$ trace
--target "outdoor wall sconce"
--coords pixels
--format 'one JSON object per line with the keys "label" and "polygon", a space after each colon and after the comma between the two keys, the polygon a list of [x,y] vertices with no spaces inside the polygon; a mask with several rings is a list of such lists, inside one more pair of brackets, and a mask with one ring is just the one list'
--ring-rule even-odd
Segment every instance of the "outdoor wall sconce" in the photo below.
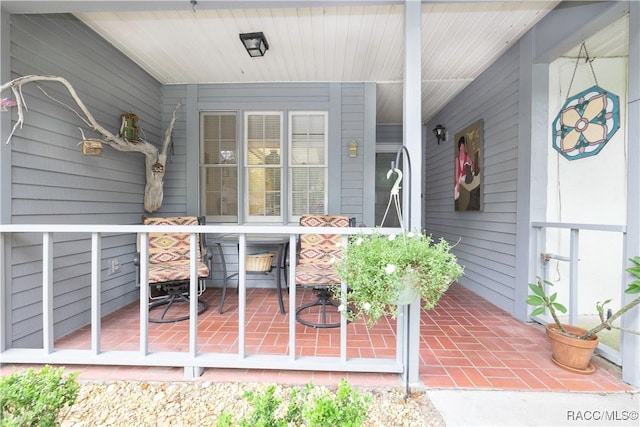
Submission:
{"label": "outdoor wall sconce", "polygon": [[442,141],[446,141],[446,129],[446,128],[438,123],[432,131],[437,139],[438,146]]}
{"label": "outdoor wall sconce", "polygon": [[240,39],[242,42],[250,57],[259,57],[263,56],[269,48],[268,43],[263,33],[264,32],[255,32],[251,33],[243,33],[239,34]]}
{"label": "outdoor wall sconce", "polygon": [[349,157],[354,158],[357,156],[357,149],[358,145],[357,141],[353,140],[351,141],[350,141],[348,145],[349,153]]}

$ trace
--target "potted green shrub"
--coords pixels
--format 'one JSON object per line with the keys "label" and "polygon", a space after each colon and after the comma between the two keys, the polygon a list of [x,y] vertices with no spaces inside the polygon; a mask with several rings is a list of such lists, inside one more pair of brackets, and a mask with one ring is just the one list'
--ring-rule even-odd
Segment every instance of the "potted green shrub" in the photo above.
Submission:
{"label": "potted green shrub", "polygon": [[[527,304],[534,306],[531,316],[541,315],[548,310],[554,322],[546,325],[546,332],[550,339],[552,350],[552,360],[558,365],[574,372],[587,373],[592,373],[595,369],[590,362],[593,352],[597,346],[599,341],[597,333],[605,329],[619,329],[626,332],[640,335],[640,331],[626,329],[612,324],[622,315],[640,304],[640,295],[609,316],[605,315],[605,306],[610,303],[611,299],[596,303],[596,307],[600,320],[599,324],[588,330],[576,326],[562,324],[556,312],[567,313],[566,307],[557,301],[557,292],[549,295],[545,291],[545,285],[553,287],[553,283],[538,277],[537,283],[528,285],[532,292],[526,300]],[[640,255],[629,259],[633,265],[625,270],[637,278],[628,285],[625,294],[640,294]]]}
{"label": "potted green shrub", "polygon": [[394,318],[398,315],[398,304],[408,304],[420,298],[425,309],[432,309],[448,288],[463,272],[463,267],[458,263],[455,255],[451,252],[452,246],[444,239],[434,242],[430,236],[417,232],[405,232],[387,235],[378,230],[371,234],[360,233],[350,236],[346,250],[341,260],[336,263],[338,275],[348,288],[346,295],[341,295],[340,286],[332,289],[334,297],[343,302],[338,309],[350,320],[363,319],[370,328],[382,317],[390,315]]}

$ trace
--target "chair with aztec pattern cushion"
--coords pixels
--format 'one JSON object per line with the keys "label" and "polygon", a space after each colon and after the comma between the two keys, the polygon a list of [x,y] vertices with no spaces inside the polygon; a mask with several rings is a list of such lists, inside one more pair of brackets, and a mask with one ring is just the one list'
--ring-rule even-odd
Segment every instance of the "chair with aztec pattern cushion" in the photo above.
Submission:
{"label": "chair with aztec pattern cushion", "polygon": [[[156,309],[165,307],[159,317],[150,318],[149,321],[159,323],[175,322],[189,319],[189,314],[183,314],[189,309],[190,263],[190,233],[151,232],[148,239],[149,252],[148,269],[148,281],[152,290],[150,298],[149,309],[150,313]],[[206,290],[205,280],[212,277],[212,252],[205,249],[204,240],[197,234],[198,313],[204,312],[208,307],[207,303],[198,297]],[[204,217],[143,217],[143,224],[148,225],[203,225],[205,221]],[[173,305],[180,302],[187,303],[186,307],[177,308]],[[139,266],[139,253],[134,263]],[[169,312],[173,308],[175,312]]]}
{"label": "chair with aztec pattern cushion", "polygon": [[[300,246],[297,265],[295,271],[295,285],[302,287],[311,288],[317,293],[317,298],[314,302],[303,304],[296,309],[296,320],[304,325],[316,328],[334,328],[340,326],[340,322],[327,322],[327,307],[338,307],[339,303],[332,299],[329,287],[341,283],[333,264],[335,260],[341,258],[342,250],[341,246],[342,240],[342,234],[318,234],[311,233],[299,235]],[[344,216],[332,215],[303,215],[300,220],[300,225],[310,227],[352,227],[355,219]],[[313,322],[303,318],[302,315],[313,307],[319,307],[320,322]]]}

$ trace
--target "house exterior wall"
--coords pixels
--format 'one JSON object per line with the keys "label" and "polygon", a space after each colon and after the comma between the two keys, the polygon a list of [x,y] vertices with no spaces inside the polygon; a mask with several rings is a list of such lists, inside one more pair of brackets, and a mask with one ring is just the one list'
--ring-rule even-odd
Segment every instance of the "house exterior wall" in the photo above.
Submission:
{"label": "house exterior wall", "polygon": [[[135,224],[140,222],[145,181],[144,158],[141,154],[119,152],[105,146],[101,156],[83,156],[79,147],[81,122],[73,112],[49,100],[33,83],[23,88],[28,109],[23,129],[17,131],[3,153],[3,175],[6,156],[10,156],[10,189],[1,193],[0,207],[6,220],[12,223],[99,224]],[[131,111],[139,116],[139,123],[147,139],[157,142],[161,137],[161,88],[159,83],[71,15],[3,15],[3,24],[10,23],[11,47],[2,59],[3,76],[8,72],[11,78],[32,74],[63,76],[68,80],[99,123],[117,134],[120,123],[120,114]],[[11,309],[4,313],[3,325],[8,328],[8,343],[15,347],[40,346],[42,341],[42,243],[39,235],[13,234],[6,250],[6,267],[2,273],[8,276],[7,300]],[[54,250],[57,255],[54,264],[54,316],[56,336],[62,336],[90,321],[90,235],[55,234]],[[123,235],[113,235],[102,238],[102,310],[105,315],[136,299],[138,294],[132,262],[135,249],[135,237]],[[77,108],[64,87],[59,84],[39,84],[50,95],[70,106]],[[120,271],[111,275],[107,267],[116,259],[121,263]],[[87,137],[96,136],[84,126]],[[3,126],[3,144],[7,134]]]}
{"label": "house exterior wall", "polygon": [[[237,111],[239,120],[238,127],[238,140],[243,141],[242,117],[245,111],[284,111],[283,126],[287,130],[288,111],[305,110],[320,110],[329,112],[329,175],[328,212],[353,216],[360,222],[365,214],[365,203],[363,195],[365,186],[364,154],[351,159],[348,155],[348,143],[352,140],[358,141],[360,154],[375,148],[375,126],[366,110],[370,89],[367,83],[256,83],[242,84],[167,85],[163,89],[163,117],[168,120],[172,110],[179,101],[182,105],[174,132],[174,153],[165,178],[165,201],[159,212],[166,215],[184,212],[195,215],[200,213],[199,202],[200,187],[199,182],[199,116],[202,111]],[[335,170],[340,170],[337,174],[331,173]]]}
{"label": "house exterior wall", "polygon": [[[628,104],[623,107],[628,115],[626,138],[628,165],[638,164],[638,102],[640,66],[640,31],[636,24],[640,18],[640,6],[635,2],[613,2],[575,3],[567,2],[547,15],[513,47],[428,123],[428,130],[438,123],[446,124],[450,137],[459,129],[479,118],[484,119],[484,212],[454,212],[451,188],[453,184],[453,140],[443,147],[436,144],[435,138],[428,134],[425,143],[426,151],[424,215],[427,231],[454,241],[461,239],[455,251],[465,268],[465,275],[459,279],[460,283],[522,320],[528,320],[527,285],[535,276],[538,263],[531,223],[547,221],[547,198],[550,88],[549,68],[551,63],[564,53],[604,27],[629,14],[629,59],[627,76]],[[622,240],[627,258],[639,253],[638,190],[639,182],[637,168],[628,166],[626,172],[627,191],[626,214],[626,232]],[[640,383],[640,337],[625,333],[622,342],[621,362],[623,379],[630,384]],[[636,331],[640,323],[640,314],[637,310],[625,315],[623,326]],[[611,296],[628,302],[633,296],[622,294]],[[625,273],[626,284],[633,278]]]}
{"label": "house exterior wall", "polygon": [[[546,217],[546,146],[540,147],[547,139],[548,64],[571,47],[580,42],[585,35],[620,17],[627,9],[628,2],[574,4],[570,2],[546,15],[535,27],[427,123],[427,130],[440,123],[448,129],[448,141],[438,146],[431,132],[426,132],[423,192],[424,196],[423,212],[424,226],[428,232],[454,242],[460,241],[455,251],[466,271],[460,283],[512,314],[524,320],[528,318],[525,300],[527,288],[536,260],[530,256],[530,221],[535,220],[544,221]],[[483,208],[481,212],[454,212],[453,186],[454,134],[479,119],[484,119],[484,152],[482,166],[484,177]]]}
{"label": "house exterior wall", "polygon": [[376,125],[376,143],[378,144],[401,143],[403,138],[402,125]]}
{"label": "house exterior wall", "polygon": [[[638,102],[640,66],[640,28],[636,25],[640,17],[640,7],[637,2],[606,2],[578,3],[566,2],[549,14],[457,97],[430,120],[427,130],[441,122],[448,128],[450,138],[447,144],[438,146],[433,136],[428,133],[425,142],[424,218],[427,231],[435,235],[441,235],[454,242],[460,239],[455,251],[465,268],[461,283],[522,320],[529,319],[526,303],[527,285],[535,276],[538,261],[532,237],[531,222],[547,220],[547,146],[549,142],[549,63],[599,30],[629,13],[628,113],[627,145],[629,165],[638,164]],[[453,142],[451,138],[456,131],[479,118],[484,119],[484,210],[480,212],[455,212],[453,208]],[[627,171],[627,219],[624,245],[627,257],[638,254],[640,238],[638,231],[639,168],[629,167]],[[621,358],[623,379],[631,384],[640,383],[640,337],[626,333],[623,338]],[[625,316],[623,326],[637,330],[640,323],[640,313],[636,311]],[[622,294],[622,300],[629,300],[633,297]],[[632,277],[625,272],[628,284]]]}
{"label": "house exterior wall", "polygon": [[[356,217],[358,223],[373,221],[373,182],[375,147],[375,85],[371,83],[250,84],[163,86],[71,15],[3,15],[3,35],[9,33],[10,49],[3,47],[2,73],[9,79],[30,74],[59,75],[69,80],[98,122],[117,134],[122,113],[131,111],[137,115],[146,139],[159,143],[177,102],[182,103],[173,136],[174,148],[166,167],[163,205],[156,215],[199,214],[199,111],[222,109],[243,110],[329,110],[329,170],[341,172],[329,174],[329,213],[341,213]],[[2,152],[3,175],[11,169],[0,193],[2,218],[10,223],[137,224],[141,219],[145,177],[143,156],[136,153],[122,153],[105,146],[101,156],[83,156],[77,144],[81,140],[78,118],[69,110],[48,100],[33,84],[24,88],[29,109],[25,125]],[[11,237],[4,252],[7,267],[3,271],[10,286],[5,297],[11,309],[3,313],[7,344],[12,347],[34,347],[42,344],[42,243],[38,234],[16,234]],[[55,235],[54,304],[55,336],[60,337],[90,322],[90,236],[74,234]],[[139,294],[133,259],[136,249],[134,236],[115,235],[102,238],[102,313],[107,314],[137,299]],[[46,92],[73,107],[72,99],[61,85],[45,84]],[[237,248],[226,247],[230,273],[237,269]],[[355,158],[348,157],[348,142],[358,141],[359,155]],[[220,269],[215,270],[213,285],[222,284]],[[120,271],[112,274],[110,267],[113,260],[120,262]]]}
{"label": "house exterior wall", "polygon": [[[458,281],[507,311],[513,312],[515,280],[517,174],[518,156],[519,48],[515,45],[475,81],[466,88],[428,123],[427,129],[431,129],[441,122],[448,130],[447,141],[438,145],[433,134],[427,133],[425,151],[423,216],[426,230],[435,236],[442,236],[452,243],[459,242],[454,251],[465,268],[464,276]],[[454,212],[454,134],[480,119],[484,120],[484,155],[480,165],[484,186],[482,211]]]}

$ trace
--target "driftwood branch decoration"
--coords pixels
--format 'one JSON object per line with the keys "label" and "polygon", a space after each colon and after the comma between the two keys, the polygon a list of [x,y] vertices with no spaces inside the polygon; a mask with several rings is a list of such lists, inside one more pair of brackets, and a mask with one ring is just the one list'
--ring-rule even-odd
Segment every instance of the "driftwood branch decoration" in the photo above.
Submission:
{"label": "driftwood branch decoration", "polygon": [[11,88],[15,101],[6,98],[2,98],[2,111],[6,111],[8,107],[17,107],[18,119],[14,125],[5,143],[9,143],[12,137],[18,128],[22,128],[25,118],[25,113],[28,109],[22,91],[24,85],[34,82],[57,82],[64,85],[80,110],[80,112],[47,94],[43,89],[38,87],[48,98],[64,106],[73,112],[90,128],[101,135],[103,139],[96,139],[86,138],[81,130],[83,140],[104,143],[117,150],[121,151],[142,153],[145,157],[146,181],[144,199],[144,210],[150,213],[157,211],[161,206],[163,199],[163,184],[166,168],[167,152],[170,145],[180,103],[177,104],[173,111],[171,120],[165,132],[160,149],[144,139],[129,140],[120,136],[115,135],[99,124],[82,101],[73,87],[66,79],[57,76],[27,75],[13,80],[0,86],[0,93]]}

